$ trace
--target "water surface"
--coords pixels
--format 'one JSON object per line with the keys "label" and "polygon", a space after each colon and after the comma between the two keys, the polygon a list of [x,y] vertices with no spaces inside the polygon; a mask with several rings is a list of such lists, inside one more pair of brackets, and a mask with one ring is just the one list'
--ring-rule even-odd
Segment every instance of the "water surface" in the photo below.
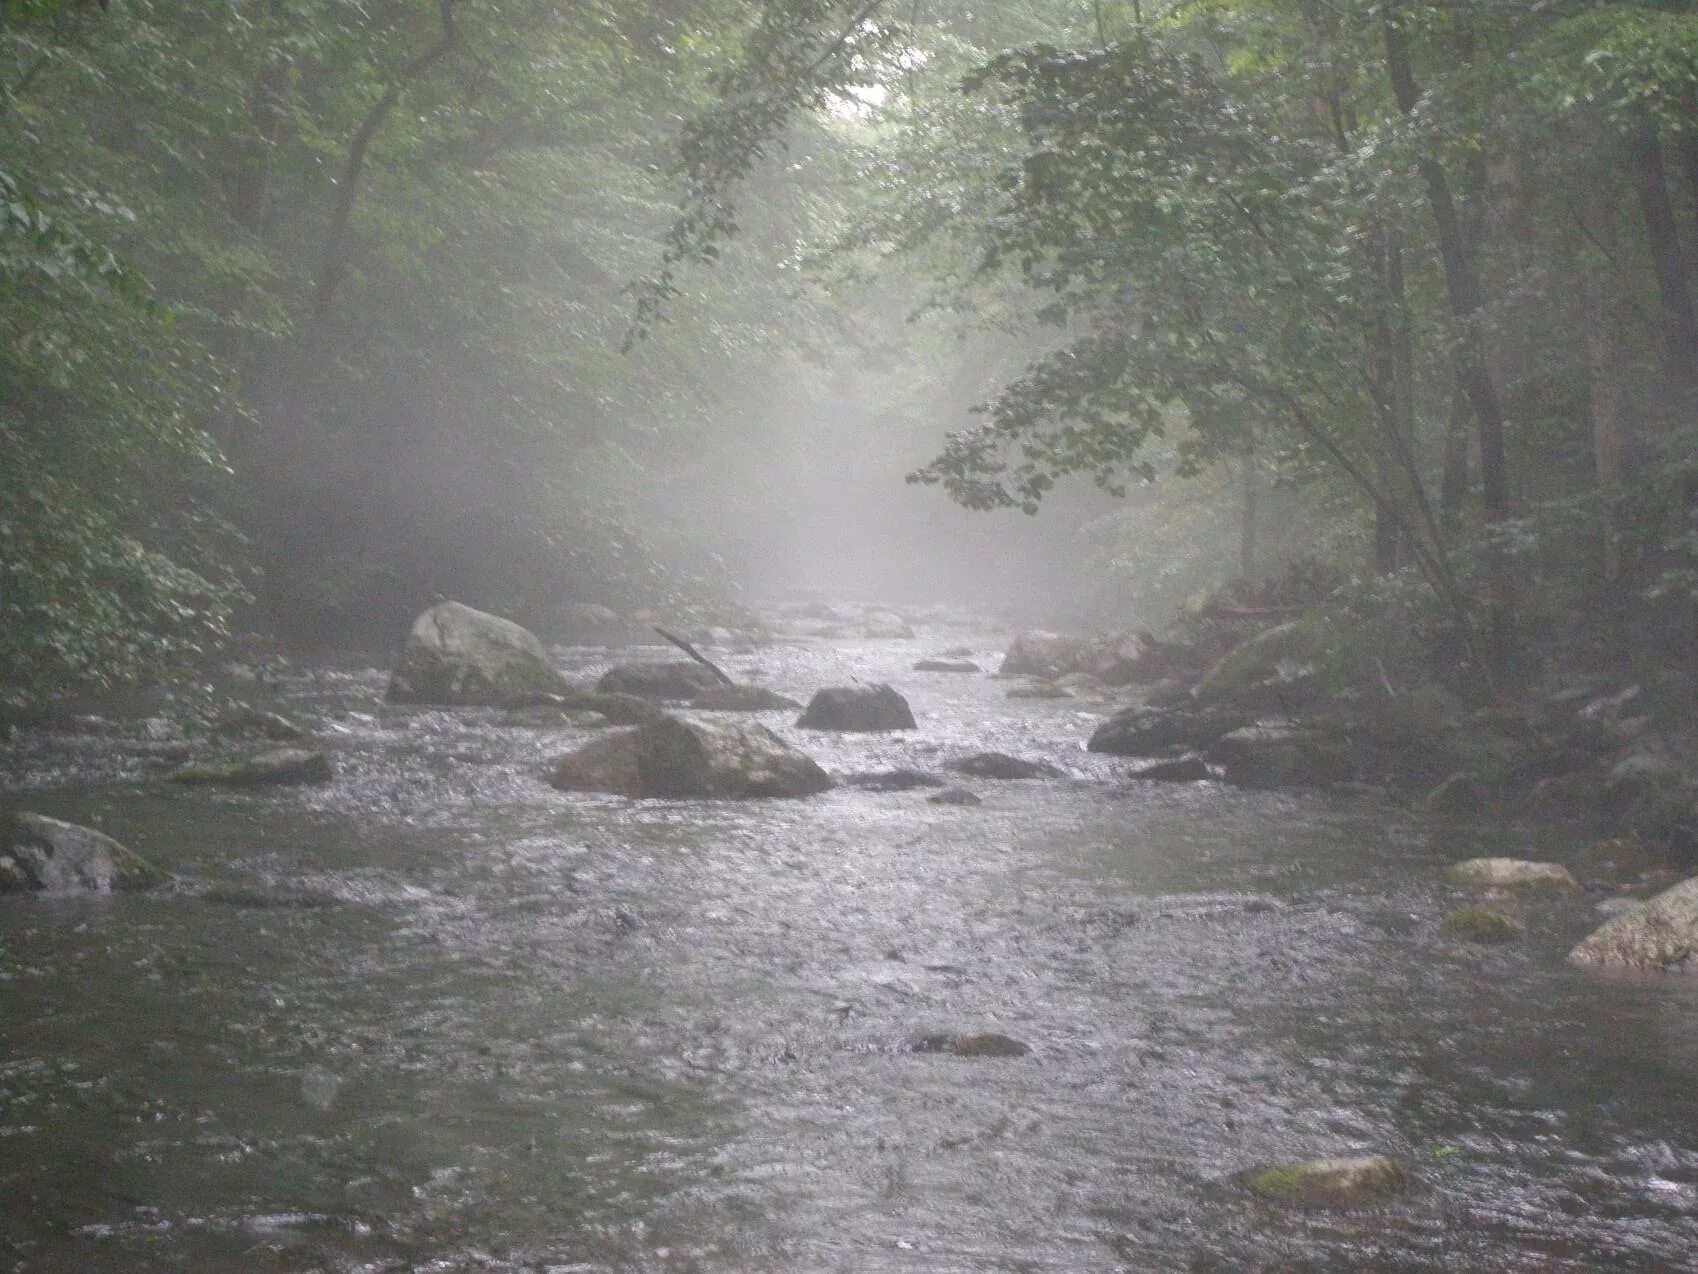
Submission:
{"label": "water surface", "polygon": [[[1518,904],[1530,936],[1510,948],[1469,948],[1442,939],[1437,922],[1456,901],[1437,869],[1473,852],[1546,853],[1520,829],[1420,822],[1371,796],[1303,796],[1127,783],[1125,763],[1081,750],[1103,703],[1008,701],[1003,681],[907,670],[960,635],[932,633],[917,641],[777,646],[726,658],[733,670],[800,698],[822,684],[891,679],[911,698],[919,731],[849,738],[794,731],[785,713],[761,716],[836,773],[941,763],[986,748],[1059,762],[1065,780],[967,783],[985,804],[938,808],[918,792],[837,791],[798,802],[646,802],[554,792],[539,779],[544,763],[592,732],[511,728],[498,713],[389,708],[378,671],[303,673],[262,696],[314,726],[335,750],[339,781],[325,788],[223,794],[163,784],[181,743],[26,731],[0,756],[0,773],[28,807],[101,826],[185,882],[166,895],[0,901],[0,1271],[386,1271],[1572,1271],[1698,1269],[1698,979],[1602,976],[1565,967],[1561,954],[1597,922],[1590,898]],[[1232,1176],[1260,1162],[1357,1151],[1398,1152],[1417,1164],[1422,1186],[1395,1205],[1342,1215],[1290,1213],[1247,1196]],[[970,1059],[908,1051],[906,1042],[927,1031],[1001,1031],[1032,1046],[1026,1058]],[[607,652],[568,651],[562,661],[593,674]]]}

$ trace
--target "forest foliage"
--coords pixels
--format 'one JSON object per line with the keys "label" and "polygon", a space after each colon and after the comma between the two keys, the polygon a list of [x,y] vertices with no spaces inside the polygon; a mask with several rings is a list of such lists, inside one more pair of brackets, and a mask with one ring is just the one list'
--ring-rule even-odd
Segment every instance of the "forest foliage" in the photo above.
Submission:
{"label": "forest foliage", "polygon": [[[1698,248],[1698,13],[1679,0],[1112,0],[976,5],[941,0],[728,0],[560,5],[541,0],[7,0],[0,15],[0,676],[13,687],[116,680],[202,651],[263,613],[299,640],[378,635],[438,592],[538,622],[565,595],[672,605],[727,589],[712,537],[679,520],[717,447],[774,465],[742,409],[805,366],[895,360],[876,406],[934,428],[980,402],[913,475],[972,508],[1036,509],[1074,474],[1135,498],[1096,527],[1102,563],[1192,561],[1202,524],[1238,523],[1240,543],[1216,573],[1265,571],[1276,550],[1348,554],[1371,594],[1413,597],[1458,663],[1499,671],[1553,627],[1585,615],[1612,649],[1624,629],[1659,644],[1691,627],[1698,576],[1693,416],[1698,370],[1691,263]],[[908,312],[917,320],[880,345],[855,323]]]}

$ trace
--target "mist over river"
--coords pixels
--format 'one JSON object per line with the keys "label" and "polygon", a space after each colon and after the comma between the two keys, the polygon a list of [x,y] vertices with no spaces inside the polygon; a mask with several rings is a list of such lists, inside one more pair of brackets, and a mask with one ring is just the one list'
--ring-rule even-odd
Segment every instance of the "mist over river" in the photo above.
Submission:
{"label": "mist over river", "polygon": [[[1698,1268],[1698,979],[1579,971],[1561,958],[1600,919],[1588,895],[1524,903],[1525,940],[1487,949],[1447,940],[1438,921],[1459,899],[1439,869],[1474,853],[1550,854],[1520,827],[1419,819],[1371,794],[1297,795],[1127,781],[1132,764],[1082,750],[1106,702],[1010,700],[992,677],[910,671],[915,660],[963,643],[993,669],[1002,638],[933,626],[913,640],[782,643],[719,658],[733,674],[805,700],[820,685],[890,680],[913,704],[918,730],[871,736],[798,731],[784,711],[758,717],[838,777],[996,750],[1059,764],[1064,778],[966,782],[984,802],[968,809],[846,786],[803,801],[640,801],[553,791],[544,764],[595,732],[514,726],[501,712],[388,706],[379,669],[301,670],[246,696],[304,722],[333,749],[338,779],[322,787],[216,793],[165,784],[182,748],[129,722],[85,733],[17,732],[0,763],[19,806],[101,827],[179,878],[165,893],[0,899],[0,1271],[34,1272],[725,1271],[1660,1271]],[[1251,1195],[1235,1176],[1261,1163],[1370,1151],[1404,1156],[1419,1182],[1396,1201],[1355,1212],[1290,1211]],[[1025,1057],[961,1057],[913,1048],[936,1032],[998,1032],[1030,1046]],[[574,677],[662,650],[560,649],[555,660]]]}

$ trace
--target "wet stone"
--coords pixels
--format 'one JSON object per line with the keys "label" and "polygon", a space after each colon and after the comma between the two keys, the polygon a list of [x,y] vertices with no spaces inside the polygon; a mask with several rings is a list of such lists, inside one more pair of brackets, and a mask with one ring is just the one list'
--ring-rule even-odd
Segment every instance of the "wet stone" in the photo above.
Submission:
{"label": "wet stone", "polygon": [[969,790],[958,787],[949,787],[928,797],[927,802],[933,805],[966,807],[982,805],[982,799]]}
{"label": "wet stone", "polygon": [[1028,685],[1015,687],[1007,692],[1006,698],[1013,700],[1051,700],[1070,699],[1074,697],[1074,691],[1051,682],[1041,682]]}
{"label": "wet stone", "polygon": [[1494,945],[1513,941],[1521,935],[1522,927],[1518,922],[1504,913],[1486,907],[1467,907],[1454,910],[1447,914],[1442,921],[1442,929],[1447,936],[1462,941],[1485,945]]}
{"label": "wet stone", "polygon": [[299,742],[309,737],[309,732],[297,723],[278,713],[238,703],[233,705],[220,716],[214,725],[214,732],[220,735],[267,739],[278,742]]}
{"label": "wet stone", "polygon": [[907,1050],[914,1053],[945,1054],[968,1058],[1011,1058],[1028,1056],[1031,1051],[1030,1046],[1022,1041],[998,1032],[946,1033],[924,1033],[908,1041]]}
{"label": "wet stone", "polygon": [[887,684],[832,687],[817,691],[796,724],[799,728],[853,732],[881,732],[916,728],[916,723],[907,700]]}
{"label": "wet stone", "polygon": [[690,661],[621,664],[611,669],[600,678],[595,687],[598,694],[625,694],[647,699],[674,700],[693,700],[705,692],[722,687],[723,683],[704,665]]}
{"label": "wet stone", "polygon": [[1049,762],[1037,762],[1000,753],[986,752],[948,763],[948,769],[974,777],[996,780],[1016,780],[1063,777],[1064,772]]}
{"label": "wet stone", "polygon": [[1190,755],[1170,761],[1161,762],[1132,771],[1127,777],[1135,780],[1186,783],[1205,781],[1212,777],[1207,765],[1200,756]]}
{"label": "wet stone", "polygon": [[558,691],[562,683],[536,636],[512,621],[451,601],[429,608],[416,619],[390,681],[388,696],[392,702],[458,706],[498,705],[521,693]]}
{"label": "wet stone", "polygon": [[281,786],[326,783],[333,779],[333,769],[326,753],[297,748],[282,748],[271,750],[243,759],[230,762],[190,765],[169,775],[170,782],[187,785],[228,786]]}
{"label": "wet stone", "polygon": [[1614,917],[1573,948],[1567,959],[1574,963],[1645,969],[1691,970],[1698,967],[1698,877],[1678,883],[1639,906]]}
{"label": "wet stone", "polygon": [[70,893],[144,889],[169,882],[170,876],[104,834],[84,826],[22,811],[0,826],[0,893],[13,892]]}
{"label": "wet stone", "polygon": [[1333,1158],[1265,1167],[1244,1173],[1239,1180],[1252,1192],[1268,1200],[1302,1208],[1351,1209],[1381,1203],[1411,1187],[1414,1177],[1402,1160],[1384,1155]]}
{"label": "wet stone", "polygon": [[847,785],[871,791],[902,791],[920,788],[935,788],[944,787],[946,782],[943,778],[927,772],[903,768],[885,771],[867,772],[849,775],[842,781]]}
{"label": "wet stone", "polygon": [[1485,857],[1458,862],[1446,868],[1444,877],[1453,884],[1489,888],[1570,891],[1579,890],[1578,882],[1568,868],[1555,863],[1500,857]]}
{"label": "wet stone", "polygon": [[976,674],[983,671],[978,665],[969,661],[937,659],[923,659],[913,665],[913,671],[928,672],[966,674]]}
{"label": "wet stone", "polygon": [[765,687],[749,685],[718,685],[701,693],[691,700],[690,707],[695,710],[708,711],[744,711],[797,710],[802,706],[798,702]]}

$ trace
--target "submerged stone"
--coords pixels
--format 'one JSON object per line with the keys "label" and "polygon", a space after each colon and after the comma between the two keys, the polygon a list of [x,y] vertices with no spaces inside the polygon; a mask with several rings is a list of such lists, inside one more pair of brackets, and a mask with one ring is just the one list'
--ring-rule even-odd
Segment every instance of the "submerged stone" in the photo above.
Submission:
{"label": "submerged stone", "polygon": [[1499,944],[1515,940],[1523,932],[1520,924],[1506,914],[1489,908],[1474,906],[1456,909],[1447,914],[1442,921],[1442,928],[1447,935],[1462,941],[1484,944]]}
{"label": "submerged stone", "polygon": [[894,770],[858,773],[847,776],[843,781],[848,785],[871,791],[900,791],[918,788],[935,788],[945,786],[945,780],[938,776],[927,772],[904,768]]}
{"label": "submerged stone", "polygon": [[1028,1056],[1031,1051],[1029,1044],[998,1032],[946,1033],[926,1033],[908,1041],[908,1050],[917,1053],[940,1053],[969,1058],[1008,1058]]}
{"label": "submerged stone", "polygon": [[1297,1207],[1345,1209],[1367,1206],[1385,1201],[1408,1188],[1414,1181],[1413,1175],[1402,1161],[1389,1155],[1332,1158],[1253,1169],[1239,1178],[1248,1189],[1266,1199]]}
{"label": "submerged stone", "polygon": [[1210,780],[1212,775],[1207,765],[1201,757],[1194,754],[1169,761],[1161,762],[1134,770],[1127,777],[1135,780],[1186,783]]}
{"label": "submerged stone", "polygon": [[1036,762],[1000,753],[986,752],[949,763],[946,768],[975,777],[996,780],[1019,780],[1046,777],[1063,777],[1064,772],[1049,762]]}
{"label": "submerged stone", "polygon": [[1559,864],[1502,857],[1482,857],[1455,863],[1445,869],[1446,879],[1456,884],[1475,887],[1567,891],[1577,891],[1580,885],[1569,869]]}
{"label": "submerged stone", "polygon": [[1075,697],[1072,690],[1051,682],[1039,682],[1012,688],[1005,695],[1009,700],[1049,700],[1070,699]]}
{"label": "submerged stone", "polygon": [[948,787],[928,797],[927,802],[934,805],[967,807],[982,805],[982,799],[969,790],[958,787]]}
{"label": "submerged stone", "polygon": [[189,765],[168,776],[171,782],[188,785],[273,786],[326,783],[333,779],[333,770],[328,756],[322,752],[296,748],[279,748],[232,762]]}

